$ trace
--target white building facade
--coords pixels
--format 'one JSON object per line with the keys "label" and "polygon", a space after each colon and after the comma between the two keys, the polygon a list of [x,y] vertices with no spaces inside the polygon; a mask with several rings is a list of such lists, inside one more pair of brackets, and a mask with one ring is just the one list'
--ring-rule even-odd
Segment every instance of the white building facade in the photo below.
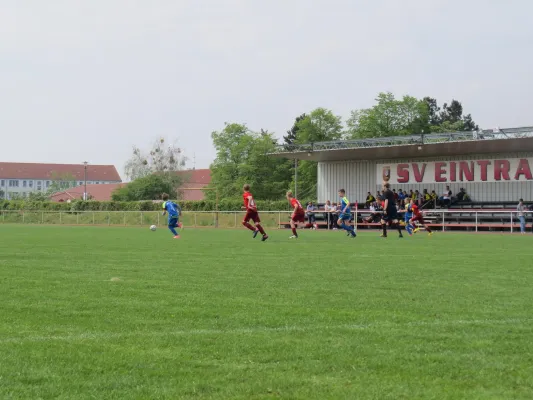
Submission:
{"label": "white building facade", "polygon": [[[10,163],[0,162],[0,199],[20,199],[27,198],[31,192],[35,192],[48,193],[55,180],[63,188],[70,186],[84,185],[86,176],[87,179],[86,184],[103,184],[120,183],[121,179],[115,167],[110,165],[88,165],[86,170],[84,165],[56,164],[11,163]],[[63,180],[64,177],[69,177],[69,180]]]}

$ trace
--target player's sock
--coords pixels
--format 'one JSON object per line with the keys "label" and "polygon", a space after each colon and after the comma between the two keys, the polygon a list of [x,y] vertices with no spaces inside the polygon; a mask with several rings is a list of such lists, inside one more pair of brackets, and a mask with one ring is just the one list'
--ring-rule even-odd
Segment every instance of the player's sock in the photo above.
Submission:
{"label": "player's sock", "polygon": [[429,227],[425,226],[426,230],[428,233],[432,233],[432,231]]}
{"label": "player's sock", "polygon": [[298,235],[296,229],[297,228],[292,228],[292,231],[293,235],[297,237]]}
{"label": "player's sock", "polygon": [[387,228],[386,224],[383,224],[382,227],[382,231],[383,231],[382,235],[383,237],[387,237]]}
{"label": "player's sock", "polygon": [[350,230],[348,226],[343,222],[342,221],[341,228],[349,232]]}
{"label": "player's sock", "polygon": [[178,233],[173,226],[169,226],[170,231],[172,232],[174,236],[178,236]]}
{"label": "player's sock", "polygon": [[399,233],[400,238],[402,235],[403,237],[401,226],[399,223],[395,225],[397,226],[396,227]]}
{"label": "player's sock", "polygon": [[406,224],[406,230],[410,236],[412,233],[412,229],[410,225],[411,224]]}
{"label": "player's sock", "polygon": [[256,224],[256,227],[263,236],[267,234],[266,233],[263,228],[260,224]]}
{"label": "player's sock", "polygon": [[243,226],[244,226],[248,229],[255,232],[256,228],[252,226],[252,225],[247,222],[242,222]]}

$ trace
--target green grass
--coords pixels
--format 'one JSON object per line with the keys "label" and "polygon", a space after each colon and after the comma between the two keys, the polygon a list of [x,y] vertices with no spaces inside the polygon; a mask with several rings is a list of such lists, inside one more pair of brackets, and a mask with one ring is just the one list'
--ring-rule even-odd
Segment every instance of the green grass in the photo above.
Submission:
{"label": "green grass", "polygon": [[340,232],[302,232],[299,241],[287,241],[288,231],[272,231],[270,241],[253,240],[245,230],[184,230],[181,241],[172,240],[167,230],[119,228],[0,225],[0,399],[475,399],[533,399],[533,249],[531,236],[452,234],[420,235],[400,241],[394,234],[385,241],[368,232],[352,241]]}

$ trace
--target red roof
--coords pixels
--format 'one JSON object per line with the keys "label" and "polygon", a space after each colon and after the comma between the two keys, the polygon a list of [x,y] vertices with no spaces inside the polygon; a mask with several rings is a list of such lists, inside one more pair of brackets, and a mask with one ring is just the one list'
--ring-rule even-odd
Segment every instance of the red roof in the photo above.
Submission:
{"label": "red roof", "polygon": [[[196,169],[194,170],[177,171],[176,174],[183,177],[185,183],[194,183],[204,185],[208,185],[211,181],[211,171],[208,169]],[[203,187],[202,185],[198,187]]]}
{"label": "red roof", "polygon": [[[112,196],[113,191],[118,188],[122,187],[126,185],[126,183],[119,183],[115,184],[87,184],[87,192],[91,200],[100,201],[110,201]],[[60,202],[70,200],[79,200],[83,198],[84,189],[84,185],[82,185],[52,194],[49,198],[53,201]]]}
{"label": "red roof", "polygon": [[[5,179],[35,179],[50,180],[67,174],[72,176],[78,181],[84,180],[84,164],[51,164],[29,163],[18,163],[0,162],[0,178]],[[90,181],[112,181],[121,182],[121,179],[114,165],[87,165],[87,179]]]}

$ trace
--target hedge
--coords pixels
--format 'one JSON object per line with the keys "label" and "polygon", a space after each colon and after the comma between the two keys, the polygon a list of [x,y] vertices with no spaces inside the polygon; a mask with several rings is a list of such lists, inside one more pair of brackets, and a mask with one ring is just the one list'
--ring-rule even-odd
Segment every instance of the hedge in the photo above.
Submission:
{"label": "hedge", "polygon": [[[161,204],[150,201],[130,202],[119,202],[109,201],[105,202],[91,201],[74,201],[70,203],[62,202],[46,202],[23,200],[13,200],[11,201],[0,201],[0,210],[24,210],[57,211],[73,212],[80,211],[148,211],[161,210]],[[215,201],[208,200],[202,201],[182,201],[178,202],[183,211],[215,211]],[[287,201],[263,201],[259,200],[257,203],[258,209],[264,211],[280,211],[291,210]],[[223,199],[219,201],[219,211],[241,211],[242,200],[230,199]]]}

